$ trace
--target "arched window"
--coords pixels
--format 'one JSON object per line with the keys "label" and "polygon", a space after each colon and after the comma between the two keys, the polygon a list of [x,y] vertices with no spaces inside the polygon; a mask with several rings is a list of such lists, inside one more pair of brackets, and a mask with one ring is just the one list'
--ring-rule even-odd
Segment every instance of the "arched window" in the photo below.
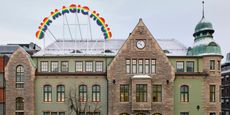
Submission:
{"label": "arched window", "polygon": [[43,101],[46,102],[51,102],[52,100],[52,86],[50,85],[45,85],[43,88]]}
{"label": "arched window", "polygon": [[57,102],[64,102],[65,94],[65,86],[63,85],[58,85],[57,88]]}
{"label": "arched window", "polygon": [[21,65],[20,65],[16,67],[16,88],[24,88],[24,67]]}
{"label": "arched window", "polygon": [[16,110],[24,110],[24,99],[21,97],[17,97],[16,100]]}
{"label": "arched window", "polygon": [[189,86],[186,85],[182,85],[180,88],[180,101],[183,102],[189,102]]}
{"label": "arched window", "polygon": [[95,102],[99,102],[100,100],[100,86],[98,85],[94,85],[92,88],[92,101]]}
{"label": "arched window", "polygon": [[79,101],[82,102],[86,102],[87,100],[87,86],[85,85],[80,85],[79,88]]}

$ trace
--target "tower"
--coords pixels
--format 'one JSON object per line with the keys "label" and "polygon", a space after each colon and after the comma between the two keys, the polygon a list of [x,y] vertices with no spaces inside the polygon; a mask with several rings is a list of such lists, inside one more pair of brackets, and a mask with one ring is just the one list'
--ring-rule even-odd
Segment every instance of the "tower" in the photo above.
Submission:
{"label": "tower", "polygon": [[192,56],[212,55],[221,55],[221,51],[220,47],[215,41],[213,38],[213,34],[215,31],[211,22],[207,21],[204,14],[204,2],[202,2],[203,4],[202,18],[201,19],[197,25],[196,25],[194,34],[193,35],[195,39],[194,38],[194,43],[192,49],[191,46],[188,50],[187,55]]}

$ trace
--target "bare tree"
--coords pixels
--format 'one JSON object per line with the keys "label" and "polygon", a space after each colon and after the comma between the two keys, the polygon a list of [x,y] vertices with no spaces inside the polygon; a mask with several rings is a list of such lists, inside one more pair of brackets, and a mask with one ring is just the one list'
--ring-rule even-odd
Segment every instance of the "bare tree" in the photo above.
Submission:
{"label": "bare tree", "polygon": [[[84,101],[86,102],[80,101],[82,100],[80,96],[76,94],[79,92],[77,92],[77,88],[72,88],[70,87],[68,94],[66,98],[67,101],[66,101],[68,109],[69,115],[73,115],[71,114],[78,115],[86,115],[86,114],[88,115],[87,112],[91,112],[90,113],[89,115],[96,115],[97,111],[99,111],[101,107],[98,102],[89,103],[89,101]],[[87,94],[87,99],[89,99],[88,96]]]}

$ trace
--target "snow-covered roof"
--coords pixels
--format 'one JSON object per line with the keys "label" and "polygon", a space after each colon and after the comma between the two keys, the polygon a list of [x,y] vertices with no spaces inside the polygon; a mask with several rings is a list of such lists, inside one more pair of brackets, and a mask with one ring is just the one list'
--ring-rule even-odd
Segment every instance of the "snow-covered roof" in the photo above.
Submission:
{"label": "snow-covered roof", "polygon": [[[112,39],[110,40],[105,40],[107,41],[101,40],[63,40],[58,40],[53,43],[44,49],[43,49],[32,56],[115,56],[126,40],[127,39]],[[167,51],[166,55],[171,56],[185,56],[187,52],[187,48],[185,46],[174,39],[158,39],[157,41],[163,50]]]}
{"label": "snow-covered roof", "polygon": [[152,78],[150,76],[146,75],[135,75],[131,78],[136,79],[134,78],[139,79],[147,79]]}

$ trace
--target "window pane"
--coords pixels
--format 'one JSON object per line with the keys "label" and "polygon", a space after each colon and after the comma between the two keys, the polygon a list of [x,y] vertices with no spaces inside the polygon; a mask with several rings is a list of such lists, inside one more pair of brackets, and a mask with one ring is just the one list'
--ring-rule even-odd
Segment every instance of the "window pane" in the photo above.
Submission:
{"label": "window pane", "polygon": [[52,87],[49,85],[45,85],[43,88],[43,98],[44,102],[51,102],[52,96]]}
{"label": "window pane", "polygon": [[92,101],[95,102],[99,102],[100,100],[100,86],[98,85],[94,85],[92,88]]}
{"label": "window pane", "polygon": [[75,65],[76,67],[76,72],[82,72],[83,70],[83,62],[79,61],[77,61]]}
{"label": "window pane", "polygon": [[48,72],[48,62],[46,61],[41,61],[40,63],[41,69],[40,67],[41,72]]}
{"label": "window pane", "polygon": [[86,72],[93,72],[93,62],[86,62]]}
{"label": "window pane", "polygon": [[215,92],[216,88],[215,85],[210,85],[210,102],[215,102]]}
{"label": "window pane", "polygon": [[180,115],[189,115],[189,113],[187,112],[181,112]]}
{"label": "window pane", "polygon": [[149,72],[150,70],[150,64],[149,60],[145,60],[145,73],[147,74],[151,73]]}
{"label": "window pane", "polygon": [[85,85],[80,85],[79,88],[79,101],[82,102],[86,102],[87,100],[87,86]]}
{"label": "window pane", "polygon": [[16,100],[16,110],[24,110],[24,99],[21,97],[17,97]]}
{"label": "window pane", "polygon": [[57,86],[57,101],[60,102],[64,102],[65,94],[65,89],[64,85],[61,85]]}
{"label": "window pane", "polygon": [[51,115],[57,115],[57,112],[51,112]]}
{"label": "window pane", "polygon": [[66,61],[62,61],[64,62],[61,62],[61,71],[64,72],[68,72],[69,64],[70,63]]}
{"label": "window pane", "polygon": [[133,74],[137,73],[137,60],[133,59],[132,62],[132,73],[135,73]]}
{"label": "window pane", "polygon": [[138,60],[138,73],[143,73],[143,60]]}
{"label": "window pane", "polygon": [[124,84],[120,85],[120,101],[123,102],[128,102],[129,100],[129,85],[127,84]]}
{"label": "window pane", "polygon": [[50,112],[43,112],[43,115],[50,115]]}
{"label": "window pane", "polygon": [[162,86],[160,85],[153,85],[153,102],[161,102],[162,100]]}
{"label": "window pane", "polygon": [[21,65],[20,65],[16,67],[16,88],[24,88],[24,67]]}
{"label": "window pane", "polygon": [[51,62],[51,72],[58,72],[58,62],[54,61],[56,62]]}
{"label": "window pane", "polygon": [[65,112],[59,112],[59,115],[65,115]]}
{"label": "window pane", "polygon": [[183,102],[189,102],[189,87],[186,85],[184,85],[180,87],[180,101]]}
{"label": "window pane", "polygon": [[147,102],[147,84],[137,84],[136,87],[136,102]]}
{"label": "window pane", "polygon": [[194,62],[193,61],[190,61],[186,62],[186,67],[187,69],[186,68],[187,72],[194,72]]}
{"label": "window pane", "polygon": [[103,62],[96,62],[96,72],[102,72],[103,70]]}
{"label": "window pane", "polygon": [[215,60],[210,60],[210,70],[215,70]]}
{"label": "window pane", "polygon": [[156,73],[156,60],[151,60],[151,73]]}
{"label": "window pane", "polygon": [[129,59],[127,59],[126,62],[126,73],[130,73],[130,68],[131,70],[130,66],[131,64]]}
{"label": "window pane", "polygon": [[176,68],[177,72],[184,72],[184,62],[176,62]]}

